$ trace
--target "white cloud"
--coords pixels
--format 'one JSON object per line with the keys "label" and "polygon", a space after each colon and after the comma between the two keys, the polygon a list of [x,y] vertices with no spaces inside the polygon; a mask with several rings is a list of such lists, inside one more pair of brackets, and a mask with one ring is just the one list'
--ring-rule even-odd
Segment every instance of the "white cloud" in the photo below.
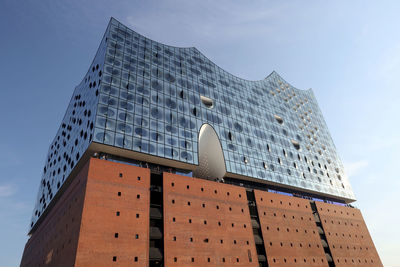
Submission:
{"label": "white cloud", "polygon": [[16,193],[16,189],[13,185],[9,185],[9,184],[7,185],[0,185],[0,197],[8,197],[14,195]]}
{"label": "white cloud", "polygon": [[[288,12],[288,4],[271,5],[266,9],[262,2],[255,2],[251,4],[242,5],[238,3],[227,1],[215,2],[217,1],[189,1],[178,0],[167,3],[158,3],[156,8],[148,12],[135,13],[126,17],[127,24],[141,33],[150,37],[156,34],[156,40],[165,39],[162,41],[173,42],[177,40],[180,42],[190,42],[194,39],[212,40],[213,45],[219,41],[226,42],[251,36],[257,36],[275,33],[277,34],[275,21],[283,19],[281,14]],[[192,46],[193,44],[188,43],[182,45]],[[195,45],[200,45],[197,41]]]}
{"label": "white cloud", "polygon": [[348,177],[352,177],[356,175],[363,169],[367,167],[369,163],[368,162],[367,160],[360,160],[362,161],[350,162],[344,163],[345,170]]}

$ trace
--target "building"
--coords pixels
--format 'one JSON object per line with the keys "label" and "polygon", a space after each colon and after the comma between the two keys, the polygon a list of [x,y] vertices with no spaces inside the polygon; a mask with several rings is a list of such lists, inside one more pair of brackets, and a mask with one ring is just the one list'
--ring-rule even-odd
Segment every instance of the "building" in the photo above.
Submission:
{"label": "building", "polygon": [[195,48],[180,48],[168,46],[143,37],[112,18],[93,61],[82,81],[75,89],[62,123],[50,146],[42,177],[21,266],[233,266],[382,266],[360,211],[350,205],[355,197],[312,91],[296,89],[274,72],[262,81],[248,81],[234,76],[215,65]]}

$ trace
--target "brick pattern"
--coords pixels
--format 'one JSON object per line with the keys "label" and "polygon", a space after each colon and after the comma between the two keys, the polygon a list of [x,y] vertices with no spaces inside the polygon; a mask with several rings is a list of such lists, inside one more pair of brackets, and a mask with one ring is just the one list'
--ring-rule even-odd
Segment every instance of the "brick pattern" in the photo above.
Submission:
{"label": "brick pattern", "polygon": [[73,266],[74,264],[78,241],[82,211],[85,193],[86,182],[89,165],[87,163],[65,191],[55,205],[46,216],[44,220],[39,226],[28,241],[25,247],[20,266],[23,267],[37,267],[44,266],[48,267],[55,266]]}
{"label": "brick pattern", "polygon": [[163,173],[164,191],[164,255],[166,267],[173,266],[258,266],[258,262],[247,201],[246,193],[244,188],[188,177],[167,173]]}
{"label": "brick pattern", "polygon": [[82,223],[75,266],[137,266],[148,266],[149,244],[149,233],[150,173],[149,169],[140,168],[135,166],[96,159],[91,159],[82,218]]}
{"label": "brick pattern", "polygon": [[[97,159],[91,159],[74,178],[28,241],[24,250],[21,266],[149,266],[149,218],[150,196],[150,173],[149,169]],[[165,266],[258,266],[257,256],[245,188],[168,173],[163,173],[164,221],[164,254]],[[328,266],[324,251],[309,201],[294,197],[262,191],[254,190],[262,233],[269,266]],[[353,208],[319,202],[316,203],[317,210],[336,266],[382,266],[381,262],[360,211]]]}
{"label": "brick pattern", "polygon": [[309,201],[294,197],[264,191],[254,190],[255,196],[266,253],[269,266],[328,266],[327,260],[325,254],[312,212]]}
{"label": "brick pattern", "polygon": [[382,266],[382,264],[365,223],[360,210],[353,208],[330,204],[320,202],[316,202],[316,205],[324,231],[336,266]]}

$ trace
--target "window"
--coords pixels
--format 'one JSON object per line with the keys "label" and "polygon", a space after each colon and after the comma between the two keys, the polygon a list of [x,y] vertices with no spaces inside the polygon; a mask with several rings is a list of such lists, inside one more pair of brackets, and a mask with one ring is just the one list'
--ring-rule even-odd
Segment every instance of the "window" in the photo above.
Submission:
{"label": "window", "polygon": [[116,262],[117,261],[117,257],[115,256],[113,256],[113,261]]}
{"label": "window", "polygon": [[115,235],[115,238],[118,238],[118,233],[115,233],[114,237]]}
{"label": "window", "polygon": [[120,216],[120,211],[117,211],[116,214],[116,216]]}
{"label": "window", "polygon": [[261,163],[263,164],[264,169],[268,169],[268,166],[266,162]]}
{"label": "window", "polygon": [[204,96],[200,96],[201,102],[208,108],[213,108],[213,100],[209,98]]}
{"label": "window", "polygon": [[283,120],[280,116],[276,115],[274,115],[274,117],[279,124],[283,124]]}
{"label": "window", "polygon": [[192,114],[195,116],[199,115],[198,114],[198,112],[195,106],[192,110]]}
{"label": "window", "polygon": [[300,150],[300,146],[299,142],[295,140],[291,140],[292,145],[294,146],[296,150]]}
{"label": "window", "polygon": [[231,142],[232,141],[234,140],[234,136],[233,135],[231,132],[228,132],[228,138]]}
{"label": "window", "polygon": [[121,196],[121,192],[118,192],[118,196]]}

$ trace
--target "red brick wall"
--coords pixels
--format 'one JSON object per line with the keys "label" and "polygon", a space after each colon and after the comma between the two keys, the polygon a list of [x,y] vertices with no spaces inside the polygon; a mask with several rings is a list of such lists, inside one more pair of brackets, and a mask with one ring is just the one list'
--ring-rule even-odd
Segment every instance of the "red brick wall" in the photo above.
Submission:
{"label": "red brick wall", "polygon": [[148,266],[149,242],[149,206],[150,170],[142,168],[98,159],[91,159],[74,179],[27,243],[20,266],[132,266]]}
{"label": "red brick wall", "polygon": [[361,213],[358,209],[319,202],[315,202],[327,240],[336,266],[382,266],[381,262],[369,233]]}
{"label": "red brick wall", "polygon": [[[20,266],[83,266],[149,266],[149,218],[150,196],[150,170],[129,165],[97,159],[91,159],[73,180],[41,223],[26,244]],[[164,225],[164,254],[165,266],[258,266],[258,261],[245,188],[168,173],[163,173]],[[309,201],[295,197],[255,190],[255,197],[269,266],[328,266],[327,261]],[[380,260],[361,214],[360,210],[316,201],[316,205],[332,256],[336,266],[383,266]]]}
{"label": "red brick wall", "polygon": [[164,251],[166,267],[173,266],[258,266],[258,262],[246,196],[244,188],[183,176],[168,173],[164,173],[164,231],[165,237],[164,241],[165,247]]}
{"label": "red brick wall", "polygon": [[[98,266],[148,266],[149,240],[150,170],[137,167],[131,165],[96,159],[91,159],[82,218],[81,232],[79,240],[75,266],[79,267]],[[118,232],[118,239],[114,236]],[[112,257],[116,257],[115,262]]]}
{"label": "red brick wall", "polygon": [[304,199],[273,193],[256,190],[254,190],[262,233],[266,251],[267,258],[269,266],[328,266],[327,260],[322,245],[309,201]]}
{"label": "red brick wall", "polygon": [[51,210],[45,217],[44,221],[38,227],[26,244],[21,262],[21,266],[25,267],[40,266],[73,266],[75,258],[78,241],[82,211],[85,193],[86,182],[89,164],[87,164],[74,179]]}

